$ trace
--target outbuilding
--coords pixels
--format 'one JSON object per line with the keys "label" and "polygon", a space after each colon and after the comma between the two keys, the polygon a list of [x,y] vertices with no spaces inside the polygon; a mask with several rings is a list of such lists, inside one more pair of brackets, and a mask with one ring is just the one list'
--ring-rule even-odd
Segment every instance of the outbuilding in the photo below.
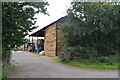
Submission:
{"label": "outbuilding", "polygon": [[54,57],[59,55],[61,53],[63,44],[62,35],[62,31],[61,33],[60,29],[65,21],[67,20],[67,16],[63,17],[61,17],[61,18],[48,25],[34,33],[29,36],[40,37],[44,37],[44,51],[46,56]]}

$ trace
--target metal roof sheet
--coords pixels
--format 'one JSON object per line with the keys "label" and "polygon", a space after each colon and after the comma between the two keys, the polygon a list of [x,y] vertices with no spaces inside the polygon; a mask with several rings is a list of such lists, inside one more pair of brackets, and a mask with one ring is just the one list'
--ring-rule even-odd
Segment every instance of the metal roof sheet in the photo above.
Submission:
{"label": "metal roof sheet", "polygon": [[50,24],[46,26],[34,33],[29,36],[43,37],[44,37],[44,32],[46,28],[54,24],[55,23],[63,23],[67,20],[67,16],[63,16],[65,17],[62,17]]}

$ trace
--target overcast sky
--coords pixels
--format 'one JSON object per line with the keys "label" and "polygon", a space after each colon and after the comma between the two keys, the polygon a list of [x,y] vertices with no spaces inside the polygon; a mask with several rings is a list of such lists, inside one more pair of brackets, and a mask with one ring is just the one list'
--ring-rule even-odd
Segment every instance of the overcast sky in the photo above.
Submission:
{"label": "overcast sky", "polygon": [[39,26],[39,27],[31,32],[30,34],[31,34],[46,26],[51,23],[62,17],[66,16],[66,12],[70,5],[71,0],[45,0],[48,1],[49,5],[48,7],[47,5],[47,12],[49,12],[50,16],[42,14],[43,13],[36,14],[35,16],[37,19],[37,23],[35,24]]}

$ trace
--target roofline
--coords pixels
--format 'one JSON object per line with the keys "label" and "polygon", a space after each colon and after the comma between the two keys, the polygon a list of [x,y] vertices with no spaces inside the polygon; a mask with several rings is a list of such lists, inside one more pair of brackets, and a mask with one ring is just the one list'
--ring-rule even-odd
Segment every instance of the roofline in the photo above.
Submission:
{"label": "roofline", "polygon": [[41,29],[39,30],[41,30],[49,26],[50,26],[58,21],[62,18],[66,17],[68,16],[63,16],[65,17],[62,17],[55,21],[46,26]]}
{"label": "roofline", "polygon": [[47,27],[52,25],[58,21],[62,18],[66,17],[68,16],[63,16],[65,17],[62,17],[53,22],[39,30],[35,32],[30,35],[28,36],[31,36],[35,33],[36,33],[41,30],[43,30],[44,31]]}

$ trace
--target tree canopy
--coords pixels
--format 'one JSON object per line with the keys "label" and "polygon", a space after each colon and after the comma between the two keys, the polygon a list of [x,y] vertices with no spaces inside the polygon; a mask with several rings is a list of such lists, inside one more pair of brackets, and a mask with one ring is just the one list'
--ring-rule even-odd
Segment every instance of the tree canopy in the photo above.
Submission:
{"label": "tree canopy", "polygon": [[[103,56],[107,56],[112,55],[119,53],[120,49],[119,47],[120,45],[120,22],[119,24],[120,18],[120,5],[117,5],[113,3],[109,3],[85,2],[73,2],[71,3],[72,7],[69,9],[68,10],[68,22],[64,24],[63,28],[62,26],[62,30],[64,34],[65,47],[66,46],[67,46],[64,51],[67,51],[69,52],[69,55],[71,55],[71,59],[75,59],[79,60],[84,59],[91,60],[89,59],[93,58],[91,59],[96,58]],[[66,53],[68,52],[64,52]]]}
{"label": "tree canopy", "polygon": [[49,4],[46,2],[2,2],[2,49],[3,59],[6,59],[8,57],[10,53],[8,51],[13,48],[21,45],[25,43],[26,39],[25,41],[24,37],[29,34],[27,33],[29,32],[36,28],[35,24],[36,22],[36,17],[35,19],[34,15],[41,12],[42,13],[47,14],[47,10],[46,6]]}

